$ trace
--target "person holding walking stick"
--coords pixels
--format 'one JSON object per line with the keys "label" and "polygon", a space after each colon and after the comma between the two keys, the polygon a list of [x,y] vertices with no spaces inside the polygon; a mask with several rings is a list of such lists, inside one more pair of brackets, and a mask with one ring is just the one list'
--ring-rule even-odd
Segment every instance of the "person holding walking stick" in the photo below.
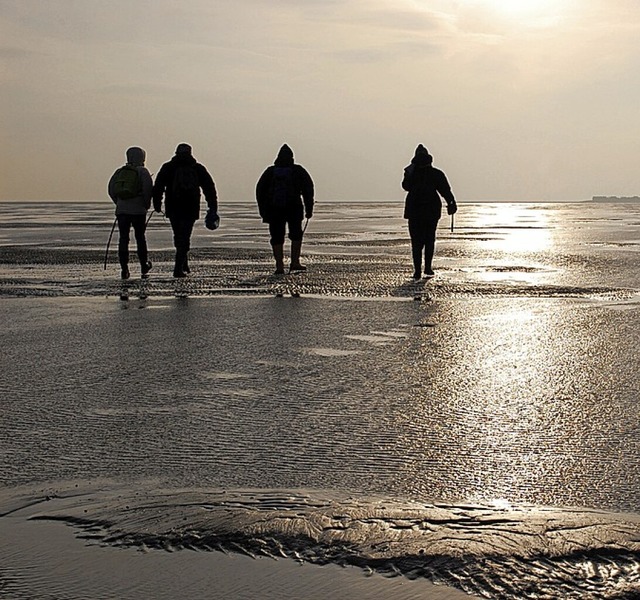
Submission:
{"label": "person holding walking stick", "polygon": [[[151,205],[153,183],[151,175],[145,166],[146,152],[140,147],[131,147],[126,152],[127,163],[115,171],[108,184],[108,194],[116,206],[116,219],[119,231],[118,255],[121,268],[121,278],[125,280],[130,278],[129,263],[129,243],[131,226],[133,227],[137,246],[137,254],[141,267],[141,277],[146,278],[153,265],[148,258],[148,250],[146,238],[146,215]],[[106,266],[106,254],[105,256],[105,270]]]}
{"label": "person holding walking stick", "polygon": [[305,168],[294,162],[293,150],[285,143],[280,149],[273,165],[267,167],[258,180],[256,187],[256,197],[259,213],[263,221],[269,225],[270,241],[276,265],[274,275],[281,275],[285,274],[284,261],[284,245],[286,230],[291,243],[290,272],[306,271],[306,267],[300,263],[300,259],[303,236],[306,226],[302,229],[303,215],[309,221],[313,214],[314,202],[314,182]]}
{"label": "person holding walking stick", "polygon": [[457,205],[446,176],[444,172],[432,166],[433,158],[421,143],[416,149],[410,165],[405,168],[402,184],[402,188],[408,192],[405,201],[404,218],[408,220],[408,224],[411,242],[414,269],[413,280],[419,280],[422,276],[422,256],[424,251],[424,276],[429,277],[434,275],[432,264],[435,248],[436,228],[442,212],[442,205],[441,196],[445,199],[447,206],[447,213],[452,216],[457,212]]}

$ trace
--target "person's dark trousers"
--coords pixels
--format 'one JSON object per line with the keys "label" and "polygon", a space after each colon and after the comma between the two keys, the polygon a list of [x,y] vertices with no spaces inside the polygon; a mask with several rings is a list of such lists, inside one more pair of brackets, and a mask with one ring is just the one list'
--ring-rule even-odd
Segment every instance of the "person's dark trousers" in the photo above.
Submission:
{"label": "person's dark trousers", "polygon": [[195,219],[187,217],[175,216],[169,218],[173,232],[173,240],[176,251],[175,260],[174,275],[188,272],[188,253],[190,249],[190,241],[195,221]]}
{"label": "person's dark trousers", "polygon": [[271,220],[269,224],[270,239],[270,243],[272,246],[284,244],[286,231],[288,227],[288,236],[291,241],[301,241],[303,237],[302,224],[302,220],[296,216],[288,215],[282,215]]}
{"label": "person's dark trousers", "polygon": [[420,218],[411,218],[408,223],[411,242],[413,262],[415,271],[420,273],[422,266],[422,253],[424,249],[424,261],[425,272],[432,271],[432,264],[435,248],[435,242],[438,219]]}
{"label": "person's dark trousers", "polygon": [[141,265],[146,265],[148,258],[148,251],[145,233],[146,227],[146,214],[136,215],[121,214],[117,216],[119,232],[119,243],[118,250],[120,266],[124,269],[128,268],[129,254],[130,228],[133,227],[137,246],[137,255]]}

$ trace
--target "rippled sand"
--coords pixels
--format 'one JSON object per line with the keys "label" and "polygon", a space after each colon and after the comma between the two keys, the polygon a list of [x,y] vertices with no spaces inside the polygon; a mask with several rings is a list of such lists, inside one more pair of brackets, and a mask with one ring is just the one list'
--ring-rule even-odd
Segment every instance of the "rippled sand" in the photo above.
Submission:
{"label": "rippled sand", "polygon": [[[3,457],[1,538],[11,562],[0,572],[0,588],[20,597],[42,597],[55,579],[59,597],[173,597],[168,573],[190,568],[191,597],[413,598],[418,586],[427,586],[427,578],[489,597],[524,598],[544,589],[548,598],[633,598],[638,586],[639,433],[637,428],[640,307],[637,280],[637,245],[628,237],[634,226],[633,214],[621,225],[572,209],[514,209],[516,227],[480,226],[494,208],[474,208],[473,216],[460,217],[460,232],[441,232],[435,278],[409,280],[408,247],[402,222],[383,206],[375,215],[361,208],[333,208],[309,230],[305,256],[309,272],[274,278],[263,230],[246,228],[250,212],[239,208],[227,218],[227,232],[211,238],[199,231],[193,260],[193,276],[177,283],[171,276],[169,241],[161,221],[150,231],[154,269],[149,280],[119,281],[112,256],[106,273],[99,243],[109,218],[96,218],[96,227],[70,224],[63,244],[55,226],[37,219],[18,228],[13,221],[1,227],[0,304],[3,310],[0,448]],[[361,536],[346,554],[321,540],[312,544],[303,533],[320,513],[308,514],[332,496],[329,531],[339,527]],[[262,558],[220,557],[217,553],[172,552],[170,560],[157,550],[131,554],[146,531],[145,548],[210,550],[193,541],[217,539],[226,530],[238,553]],[[271,527],[267,536],[243,533],[241,515],[293,516],[292,528]],[[79,542],[65,538],[57,519],[70,524],[94,546],[83,551]],[[290,560],[357,565],[361,571],[330,570]],[[420,598],[456,597],[451,589],[419,587]],[[209,515],[221,492],[236,499],[205,522],[199,516]],[[304,499],[307,508],[272,499],[279,490]],[[473,540],[475,550],[456,546],[452,530]],[[372,511],[368,498],[376,498],[394,513]],[[402,502],[419,502],[427,512],[414,513]],[[261,490],[250,507],[242,490]],[[104,563],[122,574],[111,580]],[[288,558],[268,558],[279,547]]]}
{"label": "rippled sand", "polygon": [[265,600],[325,600],[331,598],[342,600],[416,600],[470,600],[469,594],[442,586],[435,586],[427,581],[377,575],[366,575],[358,568],[345,568],[334,565],[316,566],[289,560],[250,557],[240,552],[142,552],[130,549],[88,546],[86,540],[78,540],[71,529],[59,523],[15,519],[10,523],[5,517],[0,523],[0,546],[3,558],[0,579],[0,597],[15,599],[132,599],[234,599],[259,598]]}

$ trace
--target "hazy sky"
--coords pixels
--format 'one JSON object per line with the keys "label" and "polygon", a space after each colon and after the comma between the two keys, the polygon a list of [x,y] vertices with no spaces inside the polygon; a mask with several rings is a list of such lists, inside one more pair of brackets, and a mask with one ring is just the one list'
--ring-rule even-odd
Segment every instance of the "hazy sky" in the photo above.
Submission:
{"label": "hazy sky", "polygon": [[0,199],[98,200],[106,197],[106,183],[113,170],[123,162],[126,147],[138,144],[147,150],[147,166],[155,173],[183,140],[193,145],[195,157],[212,171],[222,200],[253,200],[255,181],[286,141],[315,180],[318,199],[401,199],[401,173],[419,142],[427,146],[449,178],[458,199],[585,199],[595,194],[640,195],[640,0],[0,0]]}

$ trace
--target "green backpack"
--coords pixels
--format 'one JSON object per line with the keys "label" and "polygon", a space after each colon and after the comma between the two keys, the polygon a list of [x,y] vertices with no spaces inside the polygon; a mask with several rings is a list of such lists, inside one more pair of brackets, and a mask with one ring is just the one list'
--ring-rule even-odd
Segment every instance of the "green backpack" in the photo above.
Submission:
{"label": "green backpack", "polygon": [[117,199],[126,200],[140,196],[142,191],[142,187],[137,167],[130,165],[126,165],[116,170],[113,187],[114,194]]}

